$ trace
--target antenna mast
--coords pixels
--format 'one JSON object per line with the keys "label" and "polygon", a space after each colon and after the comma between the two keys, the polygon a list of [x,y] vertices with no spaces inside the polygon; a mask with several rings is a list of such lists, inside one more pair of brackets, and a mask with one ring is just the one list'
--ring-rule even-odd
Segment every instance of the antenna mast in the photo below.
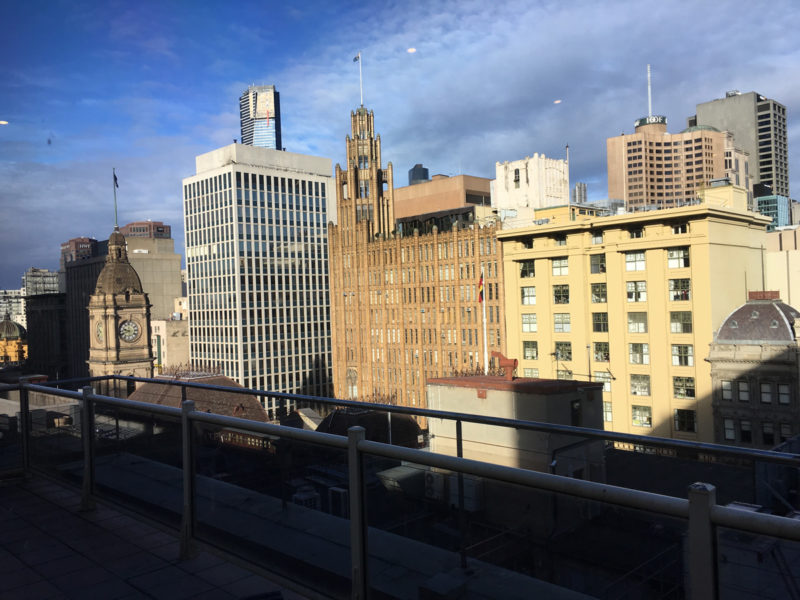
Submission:
{"label": "antenna mast", "polygon": [[648,116],[653,116],[652,109],[652,105],[651,82],[651,68],[650,64],[647,64],[647,80],[648,102]]}

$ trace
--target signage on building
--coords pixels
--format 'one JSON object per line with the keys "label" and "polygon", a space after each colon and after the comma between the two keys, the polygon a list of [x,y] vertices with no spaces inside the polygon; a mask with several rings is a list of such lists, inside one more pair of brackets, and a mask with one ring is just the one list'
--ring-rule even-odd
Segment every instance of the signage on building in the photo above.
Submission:
{"label": "signage on building", "polygon": [[652,115],[638,119],[635,123],[635,127],[637,128],[644,125],[659,124],[667,125],[667,118],[664,116],[656,115]]}

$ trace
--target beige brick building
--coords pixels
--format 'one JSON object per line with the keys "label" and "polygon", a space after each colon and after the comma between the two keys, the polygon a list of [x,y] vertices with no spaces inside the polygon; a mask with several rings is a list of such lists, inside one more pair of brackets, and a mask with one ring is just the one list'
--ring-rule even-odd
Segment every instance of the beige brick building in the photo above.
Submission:
{"label": "beige brick building", "polygon": [[[483,220],[473,206],[419,216],[417,222],[407,217],[399,228],[393,207],[391,162],[385,170],[381,166],[380,138],[374,134],[373,114],[362,107],[351,115],[352,136],[346,137],[348,170],[336,166],[338,225],[329,225],[330,271],[334,394],[338,397],[425,407],[425,379],[484,367],[483,307],[486,312],[486,351],[503,350],[505,335],[502,316],[503,294],[500,256],[493,219]],[[478,290],[482,267],[484,271],[484,304],[479,303]],[[425,193],[425,183],[414,186]],[[428,204],[435,210],[435,197]]]}

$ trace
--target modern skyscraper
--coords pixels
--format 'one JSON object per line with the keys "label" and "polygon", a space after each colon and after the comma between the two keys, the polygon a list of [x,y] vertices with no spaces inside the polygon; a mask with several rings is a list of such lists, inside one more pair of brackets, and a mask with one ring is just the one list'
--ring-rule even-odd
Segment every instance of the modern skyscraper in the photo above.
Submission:
{"label": "modern skyscraper", "polygon": [[[327,199],[331,184],[331,163],[329,159],[233,144],[196,157],[196,174],[183,180],[186,260],[189,303],[191,368],[217,370],[248,388],[329,396],[330,342],[329,296],[328,292]],[[266,405],[274,419],[276,405]]]}
{"label": "modern skyscraper", "polygon": [[786,112],[785,106],[755,92],[742,93],[737,90],[726,92],[725,97],[696,105],[696,115],[687,118],[688,126],[711,126],[721,130],[729,131],[733,134],[735,144],[749,155],[749,172],[755,185],[759,183],[770,186],[774,194],[789,197],[789,181]]}
{"label": "modern skyscraper", "polygon": [[408,173],[408,184],[409,186],[429,181],[429,170],[420,163],[418,163],[411,168]]}
{"label": "modern skyscraper", "polygon": [[265,86],[250,86],[240,97],[241,144],[281,150],[282,149],[280,107],[280,96],[273,85]]}
{"label": "modern skyscraper", "polygon": [[582,182],[577,182],[573,187],[571,194],[571,202],[574,204],[585,204],[587,201],[587,184]]}

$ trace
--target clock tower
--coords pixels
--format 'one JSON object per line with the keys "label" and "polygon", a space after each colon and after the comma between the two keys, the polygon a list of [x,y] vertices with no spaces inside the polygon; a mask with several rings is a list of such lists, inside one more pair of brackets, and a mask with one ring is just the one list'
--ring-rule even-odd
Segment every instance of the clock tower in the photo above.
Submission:
{"label": "clock tower", "polygon": [[[113,375],[123,375],[143,377],[153,377],[153,358],[150,339],[150,305],[147,294],[143,290],[139,276],[128,260],[125,239],[116,226],[108,241],[108,253],[105,264],[98,278],[95,290],[89,301],[90,348],[88,364],[90,376]],[[109,392],[101,386],[100,391]]]}

